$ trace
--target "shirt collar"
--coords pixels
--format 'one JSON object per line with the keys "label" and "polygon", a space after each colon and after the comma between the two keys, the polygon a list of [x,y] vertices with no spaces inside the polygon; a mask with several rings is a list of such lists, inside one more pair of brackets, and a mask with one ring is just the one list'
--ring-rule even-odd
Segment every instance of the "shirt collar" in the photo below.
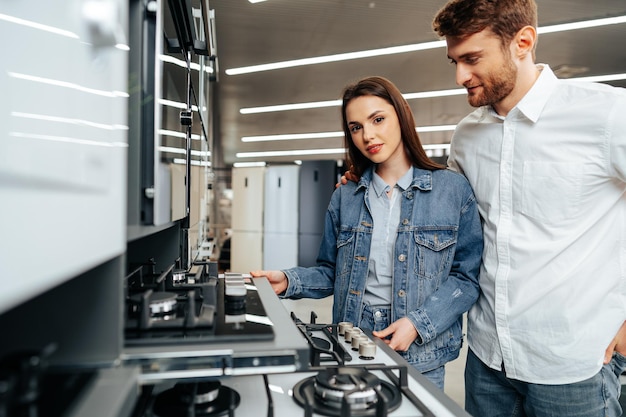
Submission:
{"label": "shirt collar", "polygon": [[[390,187],[378,174],[374,172],[372,178],[372,188],[375,194],[380,198]],[[406,173],[397,181],[396,186],[403,191],[407,189],[410,186],[413,179],[413,168],[414,167],[410,166]]]}
{"label": "shirt collar", "polygon": [[557,84],[557,78],[553,72],[547,64],[537,64],[540,74],[538,78],[531,88],[516,106],[523,115],[534,123],[536,123],[548,100]]}

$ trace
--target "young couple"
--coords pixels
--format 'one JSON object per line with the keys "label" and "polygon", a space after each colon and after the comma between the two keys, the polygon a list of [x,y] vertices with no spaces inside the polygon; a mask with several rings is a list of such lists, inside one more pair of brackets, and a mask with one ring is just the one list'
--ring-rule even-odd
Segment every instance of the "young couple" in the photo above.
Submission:
{"label": "young couple", "polygon": [[626,97],[625,89],[558,80],[547,64],[534,64],[537,35],[537,12],[534,0],[451,0],[437,13],[432,26],[446,40],[448,58],[456,65],[456,82],[467,89],[469,104],[478,108],[459,123],[452,140],[449,166],[458,174],[429,162],[421,146],[410,109],[398,90],[385,78],[368,77],[344,89],[342,116],[352,180],[335,190],[328,208],[317,267],[253,272],[268,277],[278,295],[293,298],[319,298],[334,294],[333,321],[351,321],[382,338],[439,387],[443,387],[444,363],[457,357],[461,343],[461,315],[468,310],[468,355],[465,374],[466,410],[475,417],[508,416],[619,416],[620,375],[626,365]]}

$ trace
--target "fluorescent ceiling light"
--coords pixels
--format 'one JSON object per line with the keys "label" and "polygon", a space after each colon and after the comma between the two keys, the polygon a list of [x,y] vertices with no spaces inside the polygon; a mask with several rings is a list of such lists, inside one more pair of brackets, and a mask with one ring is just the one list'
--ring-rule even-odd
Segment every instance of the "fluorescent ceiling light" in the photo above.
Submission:
{"label": "fluorescent ceiling light", "polygon": [[361,51],[309,58],[286,61],[229,69],[225,71],[227,75],[237,75],[285,68],[348,60],[378,56],[402,53],[445,47],[445,41],[433,41],[424,43],[382,48],[371,50]]}
{"label": "fluorescent ceiling light", "polygon": [[616,17],[606,18],[577,22],[563,24],[551,25],[553,26],[540,27],[536,30],[540,34],[550,33],[574,30],[616,24],[626,23],[626,16],[618,16]]}
{"label": "fluorescent ceiling light", "polygon": [[[344,133],[341,131],[335,131],[333,132],[321,132],[297,134],[283,134],[259,136],[250,136],[241,138],[241,142],[251,142],[272,141],[291,140],[314,139],[332,138],[339,137],[343,137]],[[425,126],[417,127],[416,131],[421,133],[426,132],[449,131],[453,131],[456,127],[456,125],[435,125],[431,126]]]}
{"label": "fluorescent ceiling light", "polygon": [[[337,106],[341,106],[341,100],[332,100],[328,101],[324,101],[276,105],[253,107],[240,109],[240,114],[252,114],[295,110],[319,108]],[[438,90],[423,92],[407,93],[403,95],[406,100],[429,98],[433,98],[466,94],[466,89],[462,88],[456,89]],[[597,82],[602,82],[626,80],[626,73],[604,75],[572,78],[566,79],[574,81]]]}
{"label": "fluorescent ceiling light", "polygon": [[[245,152],[237,153],[235,157],[240,158],[267,157],[288,156],[334,154],[345,154],[346,150],[345,148],[332,148],[330,149],[312,149],[302,150],[280,151],[271,151]],[[424,150],[449,150],[450,146],[449,144],[433,144],[429,145],[423,145]],[[237,163],[233,166],[244,166],[242,165],[236,165]]]}
{"label": "fluorescent ceiling light", "polygon": [[343,132],[340,131],[336,132],[321,132],[315,133],[293,134],[284,134],[274,135],[258,136],[242,137],[241,140],[243,142],[249,142],[272,141],[289,140],[312,139],[330,138],[337,137],[343,137]]}
{"label": "fluorescent ceiling light", "polygon": [[[441,40],[414,44],[369,50],[323,56],[256,65],[229,69],[225,71],[227,75],[236,75],[301,66],[355,59],[425,50],[446,47],[445,41]],[[597,19],[585,21],[541,27],[537,29],[539,34],[574,30],[615,24],[626,23],[626,16],[617,16],[617,17]]]}
{"label": "fluorescent ceiling light", "polygon": [[626,80],[626,73],[622,73],[620,74],[612,74],[606,75],[592,76],[572,78],[567,79],[573,81],[592,82],[604,82],[613,81]]}
{"label": "fluorescent ceiling light", "polygon": [[279,151],[250,152],[241,152],[236,154],[237,159],[238,158],[269,157],[286,156],[318,155],[325,154],[345,154],[345,148],[335,148],[333,149],[311,149],[301,150]]}
{"label": "fluorescent ceiling light", "polygon": [[[307,109],[340,106],[343,102],[340,100],[330,100],[328,101],[324,101],[275,105],[246,108],[239,109],[241,114],[253,114],[271,112],[285,111]],[[467,94],[465,88],[456,88],[458,89],[440,90],[402,94],[406,100],[451,96]]]}
{"label": "fluorescent ceiling light", "polygon": [[263,2],[267,0],[248,0],[249,2],[254,4],[255,3]]}
{"label": "fluorescent ceiling light", "polygon": [[266,166],[266,163],[264,162],[235,162],[234,164],[233,162],[233,167],[238,167],[236,168],[245,167],[262,167]]}
{"label": "fluorescent ceiling light", "polygon": [[249,108],[244,108],[240,109],[240,114],[250,114],[270,112],[283,111],[302,109],[320,108],[337,106],[341,105],[341,100],[333,100],[329,101],[324,101],[303,103],[299,103],[279,105],[265,106]]}

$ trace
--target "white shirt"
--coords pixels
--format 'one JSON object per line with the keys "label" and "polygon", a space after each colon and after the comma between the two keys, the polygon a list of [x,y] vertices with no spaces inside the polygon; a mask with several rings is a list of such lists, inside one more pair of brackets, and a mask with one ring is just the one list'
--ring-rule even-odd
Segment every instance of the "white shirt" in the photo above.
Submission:
{"label": "white shirt", "polygon": [[498,116],[491,107],[478,108],[459,124],[452,140],[450,166],[466,175],[474,190],[483,222],[485,246],[480,276],[481,295],[469,313],[468,345],[484,363],[495,369],[505,368],[507,377],[533,383],[560,384],[577,382],[595,375],[601,368],[605,350],[626,318],[626,90],[605,85],[558,80],[547,65],[543,64],[541,74],[533,87],[505,118]]}

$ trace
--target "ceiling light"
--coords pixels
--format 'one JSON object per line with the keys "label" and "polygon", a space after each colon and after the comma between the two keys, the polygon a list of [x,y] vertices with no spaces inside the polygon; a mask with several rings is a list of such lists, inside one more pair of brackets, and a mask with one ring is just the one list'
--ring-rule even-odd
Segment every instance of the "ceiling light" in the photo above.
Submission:
{"label": "ceiling light", "polygon": [[[441,40],[421,43],[362,51],[330,55],[271,63],[228,69],[225,71],[227,75],[237,75],[286,68],[355,59],[417,51],[445,47],[446,45],[445,41]],[[615,17],[590,20],[586,21],[540,27],[536,30],[541,34],[565,31],[616,24],[626,23],[626,16],[619,16]]]}
{"label": "ceiling light", "polygon": [[544,27],[539,27],[536,31],[540,34],[550,33],[574,30],[608,25],[626,23],[626,16],[616,16],[618,17],[604,18],[585,21],[562,24],[553,25]]}
{"label": "ceiling light", "polygon": [[[272,141],[291,140],[314,139],[332,138],[345,136],[343,131],[334,131],[332,132],[320,132],[296,134],[283,134],[259,136],[250,136],[241,138],[241,142],[251,142]],[[416,131],[421,133],[426,132],[453,131],[456,127],[456,125],[434,125],[432,126],[426,126],[416,127]]]}
{"label": "ceiling light", "polygon": [[569,78],[570,81],[593,82],[602,82],[615,81],[626,80],[626,73],[619,74],[614,74],[604,75],[592,76],[573,78]]}
{"label": "ceiling light", "polygon": [[[271,112],[285,111],[307,109],[339,106],[342,104],[342,100],[331,100],[327,101],[324,101],[275,105],[239,109],[241,114],[253,114]],[[402,94],[407,101],[408,100],[424,98],[432,98],[466,94],[466,90],[462,87],[457,89],[440,90]]]}
{"label": "ceiling light", "polygon": [[333,149],[308,149],[302,150],[280,151],[249,152],[241,152],[236,154],[236,158],[268,157],[289,156],[311,155],[334,154],[345,154],[345,148],[335,148]]}
{"label": "ceiling light", "polygon": [[[246,108],[239,109],[241,114],[255,114],[260,113],[284,111],[319,108],[337,106],[341,106],[341,100],[331,100],[329,101],[324,101],[275,105]],[[433,98],[466,94],[466,89],[462,88],[456,89],[440,90],[410,93],[403,94],[403,97],[407,100],[426,98]],[[626,73],[620,73],[618,74],[612,74],[596,76],[572,78],[567,79],[575,81],[600,82],[617,81],[626,79]]]}
{"label": "ceiling light", "polygon": [[234,164],[233,162],[233,167],[241,168],[242,167],[262,167],[266,166],[266,163],[264,162],[235,162]]}
{"label": "ceiling light", "polygon": [[255,3],[263,2],[267,0],[248,0],[249,2],[254,4]]}
{"label": "ceiling light", "polygon": [[268,135],[264,136],[256,136],[242,137],[240,141],[244,142],[274,141],[285,140],[315,139],[338,137],[343,137],[344,133],[340,131],[336,132],[321,132],[315,133],[293,134]]}
{"label": "ceiling light", "polygon": [[[270,151],[248,152],[241,152],[236,154],[237,158],[269,157],[291,156],[306,155],[312,155],[345,154],[346,150],[345,148],[334,148],[330,149],[310,149],[302,150],[280,151]],[[446,152],[450,149],[450,144],[432,144],[430,145],[423,145],[424,150],[442,150]],[[242,166],[235,162],[234,166]]]}
{"label": "ceiling light", "polygon": [[240,114],[250,114],[270,112],[294,110],[305,109],[318,108],[338,106],[341,105],[341,100],[332,100],[328,101],[324,101],[303,103],[286,104],[282,105],[265,106],[249,108],[244,108],[240,109]]}
{"label": "ceiling light", "polygon": [[445,41],[433,41],[424,43],[390,47],[371,50],[352,52],[311,58],[307,58],[252,66],[229,69],[225,71],[227,75],[237,75],[278,69],[332,62],[364,58],[378,56],[402,53],[445,47]]}

